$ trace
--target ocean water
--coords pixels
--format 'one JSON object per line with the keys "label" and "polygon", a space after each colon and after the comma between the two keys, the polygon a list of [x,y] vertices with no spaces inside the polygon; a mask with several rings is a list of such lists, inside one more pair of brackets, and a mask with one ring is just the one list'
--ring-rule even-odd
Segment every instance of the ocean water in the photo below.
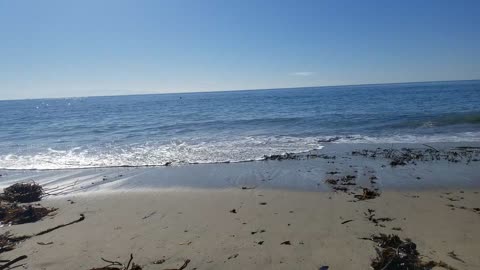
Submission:
{"label": "ocean water", "polygon": [[150,166],[170,164],[232,162],[263,159],[264,155],[281,154],[287,152],[302,152],[320,148],[328,143],[344,143],[447,142],[480,141],[480,81],[417,83],[263,90],[201,93],[123,96],[0,101],[0,169],[52,169],[127,166]]}

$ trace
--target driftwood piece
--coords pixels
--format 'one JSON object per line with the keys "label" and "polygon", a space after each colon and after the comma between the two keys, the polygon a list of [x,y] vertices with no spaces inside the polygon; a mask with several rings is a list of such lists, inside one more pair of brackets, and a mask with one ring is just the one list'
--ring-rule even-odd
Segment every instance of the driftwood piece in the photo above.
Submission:
{"label": "driftwood piece", "polygon": [[177,269],[176,268],[172,269],[163,269],[166,270],[182,270],[186,268],[191,261],[190,259],[187,259],[181,267]]}
{"label": "driftwood piece", "polygon": [[130,257],[126,265],[117,261],[113,261],[105,259],[106,258],[101,258],[101,260],[107,263],[109,263],[109,265],[99,268],[93,268],[89,270],[142,270],[142,268],[134,263],[133,262],[133,254],[130,254]]}
{"label": "driftwood piece", "polygon": [[351,219],[349,220],[344,221],[340,224],[345,224],[353,221],[355,221]]}
{"label": "driftwood piece", "polygon": [[80,218],[78,218],[78,219],[68,223],[59,225],[55,227],[42,231],[36,234],[32,235],[32,237],[34,236],[38,236],[51,232],[60,228],[64,227],[80,222],[84,220],[85,218],[84,214],[80,214]]}
{"label": "driftwood piece", "polygon": [[449,256],[454,259],[463,263],[465,263],[465,261],[459,258],[457,254],[453,251],[452,251],[448,253]]}
{"label": "driftwood piece", "polygon": [[84,214],[81,214],[79,219],[73,221],[68,223],[59,225],[32,235],[13,236],[8,232],[6,232],[0,235],[0,253],[6,252],[14,249],[16,244],[23,241],[31,238],[37,236],[43,235],[51,232],[58,229],[83,221],[85,218]]}
{"label": "driftwood piece", "polygon": [[27,256],[25,255],[21,255],[23,256],[20,256],[10,261],[9,261],[2,265],[0,265],[0,270],[9,269],[10,267],[11,266],[16,263],[27,258]]}
{"label": "driftwood piece", "polygon": [[157,213],[157,211],[154,211],[152,212],[147,215],[141,218],[144,220],[149,218]]}

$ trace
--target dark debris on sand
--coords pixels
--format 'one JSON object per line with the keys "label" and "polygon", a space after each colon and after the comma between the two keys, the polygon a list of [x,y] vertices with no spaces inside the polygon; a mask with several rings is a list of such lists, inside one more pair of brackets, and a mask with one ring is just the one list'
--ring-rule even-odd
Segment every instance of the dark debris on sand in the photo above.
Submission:
{"label": "dark debris on sand", "polygon": [[333,190],[338,191],[347,192],[348,190],[348,188],[343,186],[336,186],[332,187]]}
{"label": "dark debris on sand", "polygon": [[0,264],[0,270],[6,270],[13,269],[15,268],[24,266],[24,264],[22,264],[14,266],[14,264],[15,264],[23,260],[28,258],[28,256],[24,255],[23,255],[10,260],[0,260],[1,263],[4,263],[2,264]]}
{"label": "dark debris on sand", "polygon": [[0,195],[0,223],[12,225],[35,222],[50,214],[52,212],[56,210],[52,208],[46,208],[38,204],[35,205],[22,203],[29,203],[39,201],[44,193],[42,186],[33,182],[20,182],[22,183],[17,183],[5,188],[3,194]]}
{"label": "dark debris on sand", "polygon": [[64,227],[83,221],[85,217],[82,213],[79,218],[71,222],[63,224],[61,224],[52,228],[47,229],[37,233],[29,235],[14,236],[10,232],[6,232],[0,235],[0,253],[1,253],[13,250],[16,246],[18,244],[21,242],[31,238],[37,236],[43,235]]}
{"label": "dark debris on sand", "polygon": [[368,212],[364,212],[364,214],[369,221],[375,224],[375,226],[386,227],[381,223],[385,222],[389,222],[394,220],[394,219],[387,217],[376,218],[375,210],[371,209],[367,209]]}
{"label": "dark debris on sand", "polygon": [[449,256],[455,260],[459,261],[463,263],[465,263],[465,261],[459,258],[457,254],[453,251],[452,251],[448,253]]}
{"label": "dark debris on sand", "polygon": [[100,268],[92,268],[89,270],[142,270],[142,267],[134,263],[133,262],[133,253],[132,255],[131,253],[130,258],[127,264],[124,264],[117,261],[112,261],[102,258],[101,258],[104,262],[109,263],[108,265]]}
{"label": "dark debris on sand", "polygon": [[457,270],[443,262],[429,261],[425,262],[420,259],[416,244],[409,239],[402,240],[396,235],[389,235],[381,234],[379,235],[374,235],[370,238],[361,238],[365,240],[371,240],[377,244],[377,256],[371,263],[372,268],[375,270],[408,270],[412,269],[419,270],[430,270],[435,267],[439,267],[450,270]]}
{"label": "dark debris on sand", "polygon": [[430,146],[424,145],[429,148],[422,148],[414,149],[410,148],[394,149],[386,149],[378,148],[375,150],[368,150],[352,151],[351,155],[373,158],[381,157],[390,160],[389,164],[393,167],[398,166],[404,166],[408,164],[416,164],[417,161],[428,161],[445,160],[449,162],[456,163],[463,161],[469,164],[470,162],[479,161],[478,157],[480,156],[480,149],[473,147],[458,147],[448,150],[438,150]]}
{"label": "dark debris on sand", "polygon": [[27,236],[15,236],[10,233],[10,232],[6,232],[0,235],[0,253],[6,252],[15,249],[15,248],[17,244],[18,243],[28,238]]}
{"label": "dark debris on sand", "polygon": [[326,179],[325,182],[330,185],[337,185],[339,180],[337,179]]}
{"label": "dark debris on sand", "polygon": [[[181,267],[173,269],[164,269],[167,270],[182,270],[186,268],[191,261],[190,259],[187,259]],[[237,254],[233,257],[235,258],[239,255]]]}
{"label": "dark debris on sand", "polygon": [[451,210],[458,209],[470,211],[477,214],[480,214],[480,208],[468,208],[464,206],[460,206],[451,204],[447,204],[447,206],[451,208]]}
{"label": "dark debris on sand", "polygon": [[42,186],[33,182],[26,182],[24,183],[17,183],[10,186],[4,189],[4,193],[2,194],[1,199],[10,202],[25,203],[29,203],[33,202],[40,201],[44,193]]}
{"label": "dark debris on sand", "polygon": [[[357,194],[353,196],[359,201],[373,199],[381,195],[380,194],[375,186],[376,182],[371,180],[372,189],[367,188],[357,187],[357,183],[356,181],[357,177],[354,175],[346,175],[339,178],[327,178],[324,183],[328,184],[334,191],[339,191],[351,194],[355,194],[351,191],[359,188],[362,188],[362,194]],[[377,179],[377,176],[371,176],[370,179]],[[348,187],[354,187],[351,189]]]}
{"label": "dark debris on sand", "polygon": [[335,179],[333,178],[329,178],[324,181],[334,190],[337,191],[347,192],[349,189],[345,186],[355,186],[356,184],[356,176],[354,175],[348,175]]}
{"label": "dark debris on sand", "polygon": [[56,210],[52,208],[45,208],[38,204],[35,205],[22,203],[29,203],[39,201],[44,193],[42,186],[33,182],[20,182],[12,185],[4,189],[3,193],[0,196],[0,224],[5,224],[14,225],[35,222],[50,214],[52,212]]}
{"label": "dark debris on sand", "polygon": [[352,175],[347,175],[342,177],[339,180],[339,184],[342,185],[356,185],[355,179],[356,181],[356,176]]}
{"label": "dark debris on sand", "polygon": [[373,199],[379,196],[380,195],[377,191],[366,188],[363,188],[363,193],[359,195],[355,195],[354,197],[359,200],[368,200]]}
{"label": "dark debris on sand", "polygon": [[48,215],[52,212],[56,210],[52,208],[46,208],[39,205],[35,206],[31,205],[21,205],[14,203],[6,203],[0,201],[0,223],[5,224],[9,224],[13,225],[20,224],[35,222],[40,220],[44,217]]}
{"label": "dark debris on sand", "polygon": [[297,160],[316,159],[336,159],[336,156],[331,156],[323,154],[313,154],[315,153],[310,154],[306,154],[288,153],[284,153],[286,154],[281,154],[271,155],[269,156],[265,155],[263,159],[266,160],[275,160],[279,161],[286,160]]}

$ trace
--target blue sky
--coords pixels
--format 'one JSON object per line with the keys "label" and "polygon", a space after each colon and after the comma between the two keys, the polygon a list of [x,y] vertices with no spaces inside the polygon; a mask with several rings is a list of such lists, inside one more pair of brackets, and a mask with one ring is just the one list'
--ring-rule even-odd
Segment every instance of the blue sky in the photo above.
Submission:
{"label": "blue sky", "polygon": [[116,1],[62,1],[14,1],[0,0],[0,99],[178,92],[354,84],[442,80],[480,79],[480,1],[334,1],[228,0]]}

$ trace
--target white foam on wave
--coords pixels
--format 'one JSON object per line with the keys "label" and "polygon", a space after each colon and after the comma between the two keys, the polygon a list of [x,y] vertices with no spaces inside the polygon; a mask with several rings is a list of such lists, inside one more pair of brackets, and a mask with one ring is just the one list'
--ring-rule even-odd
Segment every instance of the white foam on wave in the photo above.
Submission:
{"label": "white foam on wave", "polygon": [[249,137],[239,138],[228,141],[217,141],[211,142],[201,141],[197,142],[175,141],[165,144],[150,142],[125,146],[126,145],[111,145],[100,148],[86,148],[76,147],[68,150],[48,149],[44,151],[32,154],[12,154],[0,156],[0,168],[7,169],[58,169],[104,167],[133,166],[158,166],[170,163],[178,164],[189,163],[206,163],[237,162],[263,159],[264,156],[296,152],[302,152],[322,148],[317,138],[311,137],[305,138],[283,137]]}
{"label": "white foam on wave", "polygon": [[66,150],[53,149],[49,148],[35,153],[28,153],[0,155],[0,169],[62,169],[129,166],[135,167],[146,166],[159,166],[167,164],[215,163],[260,160],[267,156],[288,153],[301,153],[322,148],[329,138],[331,143],[420,143],[443,142],[480,142],[480,132],[465,132],[465,133],[437,135],[400,135],[379,137],[358,135],[321,137],[307,137],[303,138],[283,136],[269,137],[244,137],[218,141],[174,141],[164,144],[153,142],[149,142],[130,145],[119,145],[111,144],[100,148],[76,147]]}

